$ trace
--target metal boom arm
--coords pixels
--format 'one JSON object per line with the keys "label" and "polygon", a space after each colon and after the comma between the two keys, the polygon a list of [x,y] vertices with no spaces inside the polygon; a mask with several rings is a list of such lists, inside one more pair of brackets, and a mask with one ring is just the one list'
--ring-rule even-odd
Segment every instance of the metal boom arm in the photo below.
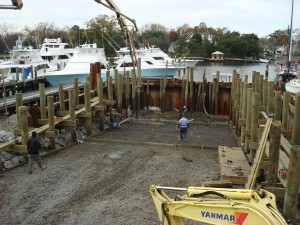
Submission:
{"label": "metal boom arm", "polygon": [[[138,31],[138,29],[137,27],[134,19],[130,18],[121,12],[120,11],[120,10],[114,2],[110,0],[105,0],[106,3],[105,3],[101,0],[95,0],[96,2],[101,4],[106,7],[115,12],[117,16],[118,22],[122,30],[126,37],[131,58],[133,66],[133,70],[136,71],[135,66],[136,68],[137,62],[137,60],[134,46],[133,42],[132,33],[134,33]],[[130,21],[133,25],[133,27],[134,28],[130,29],[126,22],[126,19]]]}
{"label": "metal boom arm", "polygon": [[0,5],[0,9],[18,9],[20,10],[23,6],[22,0],[11,0],[12,4],[13,5]]}

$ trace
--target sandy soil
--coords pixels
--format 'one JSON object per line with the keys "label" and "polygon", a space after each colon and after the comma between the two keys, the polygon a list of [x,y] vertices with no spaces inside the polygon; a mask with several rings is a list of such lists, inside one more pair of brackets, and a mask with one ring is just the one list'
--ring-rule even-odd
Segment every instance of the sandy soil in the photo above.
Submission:
{"label": "sandy soil", "polygon": [[[163,186],[183,187],[197,186],[206,181],[220,180],[217,151],[217,145],[223,145],[238,146],[237,140],[226,120],[222,119],[209,119],[202,115],[193,115],[194,120],[188,133],[188,142],[182,142],[178,140],[178,133],[175,129],[177,114],[170,113],[158,120],[152,115],[152,120],[148,119],[121,124],[122,128],[118,130],[112,128],[91,137],[82,144],[76,144],[43,157],[43,161],[48,167],[42,171],[35,165],[34,174],[28,175],[27,164],[0,174],[0,224],[113,224],[117,225],[146,224],[158,224],[158,216],[149,192],[149,186],[154,183]],[[195,224],[190,221],[186,224]]]}

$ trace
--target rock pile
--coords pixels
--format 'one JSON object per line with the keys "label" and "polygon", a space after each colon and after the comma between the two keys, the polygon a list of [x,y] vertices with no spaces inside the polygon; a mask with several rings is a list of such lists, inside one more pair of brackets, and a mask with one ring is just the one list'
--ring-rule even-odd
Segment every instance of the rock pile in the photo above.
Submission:
{"label": "rock pile", "polygon": [[[15,114],[8,117],[2,118],[0,121],[0,143],[7,142],[15,139],[17,137],[13,133],[15,128],[17,127],[17,119]],[[26,154],[21,155],[21,154],[12,153],[4,151],[1,151],[0,158],[0,171],[12,168],[22,163],[27,162],[28,158]],[[55,138],[55,149],[59,149],[63,147],[67,146],[73,143],[71,131],[65,129],[61,129],[58,134]],[[50,138],[45,137],[40,139],[42,146],[40,153],[41,155],[45,155],[54,150],[50,148]],[[82,143],[87,135],[86,129],[84,125],[79,125],[76,129],[78,136],[78,143]],[[95,134],[99,132],[99,120],[93,120],[93,128],[92,133]],[[105,118],[105,129],[109,128],[110,124],[110,117],[108,113]]]}

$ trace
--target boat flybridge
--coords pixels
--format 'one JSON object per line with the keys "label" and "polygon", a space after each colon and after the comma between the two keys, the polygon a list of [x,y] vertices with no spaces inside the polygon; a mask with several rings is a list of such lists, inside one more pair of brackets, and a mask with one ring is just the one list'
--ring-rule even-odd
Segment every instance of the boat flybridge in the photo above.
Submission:
{"label": "boat flybridge", "polygon": [[72,83],[73,79],[77,77],[80,83],[86,82],[86,77],[90,76],[90,63],[101,62],[101,75],[105,81],[106,77],[107,61],[103,47],[99,49],[95,43],[93,44],[85,44],[75,48],[73,56],[67,64],[62,70],[58,71],[54,71],[48,72],[40,76],[45,78],[52,86],[56,86],[60,83],[67,84]]}
{"label": "boat flybridge", "polygon": [[65,66],[69,61],[73,55],[74,53],[74,48],[70,48],[68,47],[68,43],[63,42],[60,38],[53,39],[45,38],[43,43],[41,46],[40,51],[41,55],[44,60],[48,60],[52,65],[58,66],[58,68],[61,68]]}

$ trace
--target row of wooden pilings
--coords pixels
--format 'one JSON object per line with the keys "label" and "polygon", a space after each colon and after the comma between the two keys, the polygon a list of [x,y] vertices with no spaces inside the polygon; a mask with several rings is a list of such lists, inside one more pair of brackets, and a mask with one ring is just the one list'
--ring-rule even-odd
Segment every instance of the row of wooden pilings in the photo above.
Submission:
{"label": "row of wooden pilings", "polygon": [[[160,104],[163,113],[166,108],[166,100],[167,78],[160,79],[159,95],[155,104],[150,93],[150,83],[144,84],[137,78],[133,71],[131,80],[127,71],[124,77],[115,70],[113,79],[108,70],[105,83],[100,75],[100,63],[91,64],[91,71],[90,76],[84,84],[84,97],[82,102],[79,87],[78,78],[73,79],[73,88],[69,89],[66,94],[62,82],[58,86],[58,99],[53,96],[46,96],[45,84],[39,83],[39,103],[38,114],[33,116],[33,120],[38,120],[38,124],[35,129],[39,133],[50,138],[50,147],[55,148],[54,138],[56,134],[55,126],[67,127],[73,131],[73,140],[76,141],[76,120],[80,119],[84,121],[88,135],[92,134],[92,117],[98,117],[100,122],[100,131],[104,130],[104,112],[110,112],[112,106],[116,107],[121,114],[123,107],[131,104],[137,118],[142,105]],[[29,127],[32,123],[28,124],[28,117],[30,117],[27,106],[23,106],[22,93],[16,93],[15,96],[17,119],[18,117],[17,128],[14,133],[21,135],[21,145],[16,145],[10,150],[16,150],[26,154],[26,142],[30,134],[29,131],[34,129]],[[181,95],[175,96],[176,100],[173,105],[179,107],[190,101],[187,99],[193,99],[193,87],[185,78],[182,85]],[[141,103],[141,85],[146,86],[146,103]],[[193,70],[191,69],[188,76],[193,84]],[[95,94],[97,97],[92,99]],[[190,86],[190,95],[188,92]],[[192,103],[189,104],[193,107]],[[125,101],[123,100],[124,95]]]}
{"label": "row of wooden pilings", "polygon": [[[138,76],[132,70],[132,78],[129,80],[129,71],[125,71],[125,76],[119,74],[116,69],[112,77],[107,70],[106,79],[104,83],[100,75],[101,63],[93,63],[90,68],[90,75],[84,85],[84,99],[80,103],[78,84],[79,86],[78,78],[73,79],[73,87],[66,94],[62,83],[58,87],[58,99],[51,96],[46,97],[45,84],[39,84],[39,105],[38,124],[37,128],[38,133],[43,133],[51,139],[50,147],[54,147],[55,127],[57,125],[68,127],[75,130],[76,122],[76,117],[84,121],[88,135],[92,132],[91,127],[93,115],[99,117],[100,123],[100,132],[104,129],[104,112],[110,112],[112,106],[117,107],[122,114],[122,108],[126,107],[130,104],[138,119],[142,106],[159,106],[162,112],[176,108],[182,108],[183,104],[187,106],[191,112],[196,111],[203,111],[204,103],[206,96],[206,83],[205,72],[203,76],[203,82],[194,82],[194,77],[193,68],[187,68],[185,79],[175,82],[175,88],[174,92],[166,85],[172,85],[173,83],[165,78],[159,79],[159,92],[155,87],[153,92],[158,92],[158,94],[150,94],[150,80],[143,84]],[[22,134],[22,146],[15,146],[20,152],[27,152],[24,144],[29,136],[28,131],[34,129],[29,127],[26,119],[28,108],[23,106],[22,93],[15,93],[16,110],[18,119],[18,126],[14,133],[18,134]],[[208,108],[210,113],[218,114],[218,82],[219,72],[217,76],[209,87],[209,101]],[[91,106],[91,98],[96,92],[98,96],[98,104]],[[141,99],[141,89],[143,92],[146,86],[146,94],[144,99]],[[79,114],[74,117],[74,110],[81,109]],[[171,95],[167,93],[167,88],[170,93]],[[69,117],[62,120],[65,116]],[[46,123],[49,127],[45,128]],[[67,101],[70,104],[66,105]]]}
{"label": "row of wooden pilings", "polygon": [[[300,93],[294,96],[287,92],[276,91],[274,88],[274,82],[265,80],[263,75],[254,71],[252,74],[252,83],[248,83],[248,76],[245,76],[245,80],[241,79],[238,73],[234,70],[233,75],[231,93],[231,121],[245,153],[249,153],[249,163],[253,165],[256,152],[259,146],[260,139],[264,129],[264,124],[268,116],[273,116],[273,122],[270,129],[269,146],[267,150],[268,156],[268,162],[262,162],[260,165],[261,171],[267,174],[265,185],[265,189],[269,189],[278,194],[279,196],[284,197],[284,212],[292,222],[296,218],[299,193],[300,173]],[[286,178],[278,176],[280,155],[284,153],[288,158],[288,172]],[[278,188],[278,183],[279,179],[284,184],[285,188]]]}

